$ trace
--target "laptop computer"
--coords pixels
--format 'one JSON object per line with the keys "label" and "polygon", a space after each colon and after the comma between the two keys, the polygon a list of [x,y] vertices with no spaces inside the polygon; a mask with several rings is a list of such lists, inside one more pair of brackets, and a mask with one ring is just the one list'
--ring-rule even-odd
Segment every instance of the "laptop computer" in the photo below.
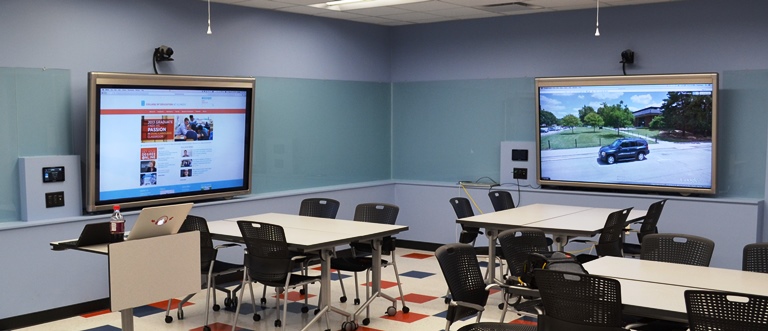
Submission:
{"label": "laptop computer", "polygon": [[100,222],[98,223],[91,223],[85,225],[78,239],[74,240],[60,242],[57,244],[69,248],[75,248],[96,245],[114,242],[113,237],[110,232],[110,222]]}
{"label": "laptop computer", "polygon": [[173,234],[177,233],[187,216],[193,205],[193,203],[161,206],[143,208],[139,215],[137,220],[127,237],[126,240],[134,240],[154,237]]}

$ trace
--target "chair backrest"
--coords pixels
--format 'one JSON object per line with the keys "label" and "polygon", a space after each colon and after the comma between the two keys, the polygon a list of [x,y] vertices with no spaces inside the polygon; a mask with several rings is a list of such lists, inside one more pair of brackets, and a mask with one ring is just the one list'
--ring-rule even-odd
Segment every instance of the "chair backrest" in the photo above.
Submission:
{"label": "chair backrest", "polygon": [[[485,289],[486,285],[473,246],[466,244],[455,243],[443,245],[434,252],[437,259],[444,277],[447,283],[453,301],[465,302],[483,306],[487,303],[488,293]],[[466,307],[450,305],[446,317],[451,323],[462,318],[476,314],[478,310]]]}
{"label": "chair backrest", "polygon": [[308,216],[335,219],[340,206],[340,202],[334,199],[320,198],[310,198],[302,200],[300,207],[299,215],[304,216]]}
{"label": "chair backrest", "polygon": [[[456,215],[456,218],[459,219],[474,216],[473,210],[469,200],[463,197],[455,197],[450,199],[450,202]],[[462,223],[462,231],[459,236],[459,242],[468,244],[474,242],[480,233],[480,229],[476,227],[472,227],[466,226]]]}
{"label": "chair backrest", "polygon": [[727,330],[752,331],[763,331],[768,330],[768,297],[749,294],[695,290],[688,290],[684,293],[689,323],[689,331]]}
{"label": "chair backrest", "polygon": [[247,266],[249,275],[253,281],[257,281],[270,286],[282,286],[287,275],[292,269],[291,257],[286,240],[284,230],[281,226],[272,224],[247,221],[236,221],[240,230],[247,249],[247,253],[245,257],[245,265]]}
{"label": "chair backrest", "polygon": [[539,330],[567,330],[571,331],[592,330],[623,330],[621,291],[619,280],[591,275],[539,269],[534,272],[544,308],[545,314],[539,317],[539,322],[543,324]]}
{"label": "chair backrest", "polygon": [[597,256],[610,256],[623,257],[623,234],[627,219],[632,208],[632,207],[615,211],[608,215],[604,226],[600,233],[596,249]]}
{"label": "chair backrest", "polygon": [[641,259],[646,260],[702,266],[709,266],[715,244],[712,240],[698,236],[682,234],[650,234],[645,237],[641,249]]}
{"label": "chair backrest", "polygon": [[179,233],[185,232],[198,231],[200,232],[200,237],[201,267],[201,271],[207,274],[210,264],[216,259],[216,251],[214,248],[213,242],[208,228],[206,219],[202,217],[192,215],[188,215],[184,222],[182,224],[179,230]]}
{"label": "chair backrest", "polygon": [[768,273],[768,243],[753,243],[745,246],[743,250],[743,257],[742,270],[756,272]]}
{"label": "chair backrest", "polygon": [[382,203],[363,203],[357,205],[355,211],[353,220],[358,221],[386,224],[395,224],[399,211],[399,207],[395,205]]}
{"label": "chair backrest", "polygon": [[547,243],[546,237],[544,232],[538,229],[526,228],[520,228],[518,229],[510,229],[499,233],[498,238],[504,257],[507,262],[510,272],[513,277],[518,277],[523,275],[525,262],[527,261],[529,253],[536,253],[547,252],[549,247]]}
{"label": "chair backrest", "polygon": [[657,225],[663,208],[666,203],[667,199],[663,199],[654,203],[650,205],[646,215],[642,222],[641,226],[637,235],[639,243],[643,243],[642,242],[644,236],[650,234],[658,233]]}
{"label": "chair backrest", "polygon": [[495,211],[500,211],[515,208],[514,202],[511,195],[508,191],[497,190],[495,191],[490,191],[488,194]]}
{"label": "chair backrest", "polygon": [[[394,225],[396,222],[399,211],[399,207],[395,205],[382,203],[364,203],[356,205],[354,216],[355,221]],[[367,242],[352,242],[351,246],[356,254],[367,254],[372,252],[371,244]],[[394,251],[395,247],[394,239],[390,236],[383,238],[381,254],[387,255]]]}

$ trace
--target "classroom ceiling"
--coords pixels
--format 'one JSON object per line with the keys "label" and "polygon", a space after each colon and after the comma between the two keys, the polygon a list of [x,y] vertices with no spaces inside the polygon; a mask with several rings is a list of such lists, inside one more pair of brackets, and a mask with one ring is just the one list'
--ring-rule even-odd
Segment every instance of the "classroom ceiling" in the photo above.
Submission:
{"label": "classroom ceiling", "polygon": [[[389,5],[379,7],[354,9],[348,7],[358,7],[363,3],[368,4],[379,1],[390,2],[396,0],[361,0],[357,3],[338,6],[329,6],[337,10],[318,7],[326,7],[325,3],[332,0],[209,0],[212,2],[316,16],[355,21],[373,24],[391,26],[494,17],[537,13],[586,9],[596,9],[598,0],[456,0],[405,0],[409,1],[419,1],[414,3]],[[683,0],[599,0],[600,8],[619,6],[669,2]],[[310,5],[319,5],[315,7]]]}

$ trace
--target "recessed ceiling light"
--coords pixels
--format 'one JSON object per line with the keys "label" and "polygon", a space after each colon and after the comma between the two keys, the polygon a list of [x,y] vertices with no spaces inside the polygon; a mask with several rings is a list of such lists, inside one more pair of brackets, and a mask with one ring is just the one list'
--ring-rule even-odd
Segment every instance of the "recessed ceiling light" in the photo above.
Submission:
{"label": "recessed ceiling light", "polygon": [[430,0],[338,0],[309,5],[312,7],[325,9],[338,11],[342,11],[360,9],[399,5],[429,1]]}

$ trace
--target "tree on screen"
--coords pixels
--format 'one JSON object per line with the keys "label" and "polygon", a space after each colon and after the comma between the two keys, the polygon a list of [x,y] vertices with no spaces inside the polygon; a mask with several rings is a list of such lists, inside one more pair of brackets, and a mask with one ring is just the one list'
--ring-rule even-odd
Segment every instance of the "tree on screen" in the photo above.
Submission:
{"label": "tree on screen", "polygon": [[596,112],[593,107],[584,105],[579,111],[579,120],[585,123],[586,123],[586,117],[590,114],[596,114]]}
{"label": "tree on screen", "polygon": [[596,128],[604,125],[604,121],[602,117],[596,113],[594,112],[586,115],[583,121],[586,124],[593,127],[593,132],[596,132]]}
{"label": "tree on screen", "polygon": [[545,126],[557,125],[557,120],[556,116],[552,113],[543,109],[540,110],[539,119],[540,125]]}
{"label": "tree on screen", "polygon": [[634,120],[634,116],[627,106],[621,100],[618,104],[610,105],[604,102],[597,112],[603,119],[606,126],[609,126],[617,129],[617,135],[620,135],[620,128],[631,126]]}
{"label": "tree on screen", "polygon": [[687,133],[700,134],[710,136],[712,129],[711,125],[712,121],[712,100],[710,95],[697,95],[687,92],[669,92],[667,97],[661,107],[665,122],[670,129],[682,131],[683,136]]}
{"label": "tree on screen", "polygon": [[575,116],[571,114],[564,116],[561,122],[563,126],[566,126],[571,128],[573,134],[573,132],[575,126],[579,126],[581,125],[581,121]]}

